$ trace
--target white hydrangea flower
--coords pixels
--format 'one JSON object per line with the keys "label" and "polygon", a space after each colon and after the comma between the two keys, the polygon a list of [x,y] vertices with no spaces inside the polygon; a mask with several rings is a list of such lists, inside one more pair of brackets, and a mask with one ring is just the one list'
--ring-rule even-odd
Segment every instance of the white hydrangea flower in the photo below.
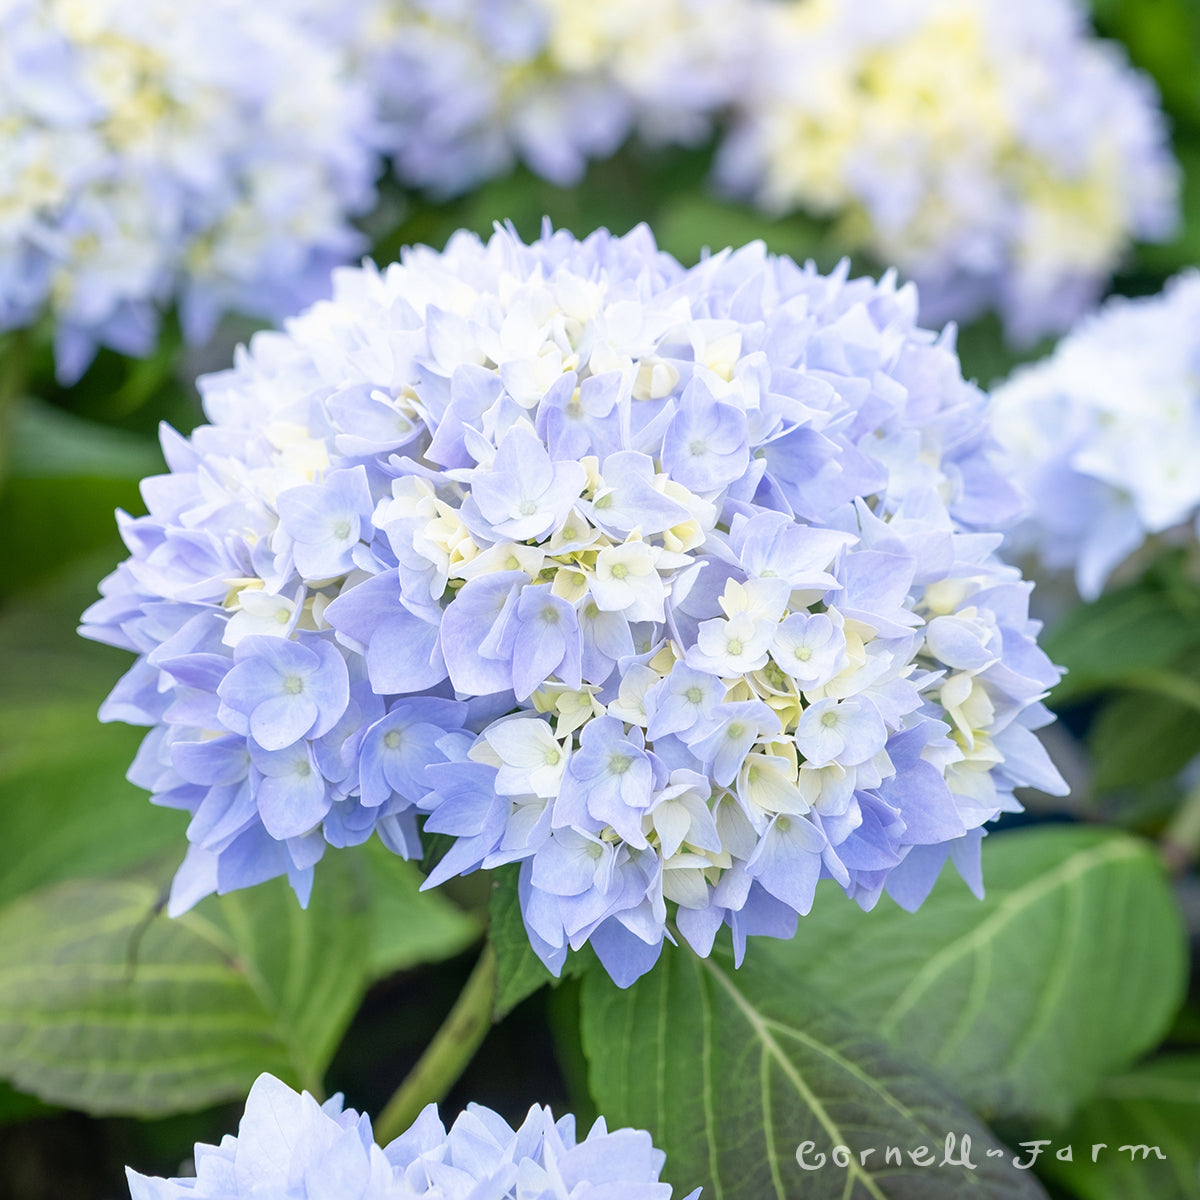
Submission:
{"label": "white hydrangea flower", "polygon": [[1033,554],[1048,571],[1072,570],[1079,593],[1087,600],[1100,594],[1111,573],[1152,535],[1192,537],[1200,512],[1200,474],[1195,465],[1200,443],[1200,272],[1190,271],[1169,282],[1160,296],[1138,299],[1114,298],[1066,338],[1046,361],[1020,369],[993,393],[995,430],[1012,457],[1017,475],[1031,498],[1030,516],[1010,537],[1014,554]]}
{"label": "white hydrangea flower", "polygon": [[[885,890],[908,908],[921,903],[949,855],[975,888],[984,826],[1014,805],[1013,787],[1062,785],[1032,732],[1050,718],[1040,701],[1059,675],[1035,645],[1025,582],[994,553],[1018,497],[996,468],[983,393],[962,379],[951,339],[916,326],[916,290],[772,258],[759,242],[683,268],[641,227],[618,239],[601,230],[582,241],[548,229],[529,246],[503,228],[488,241],[457,234],[442,253],[417,246],[388,268],[339,271],[333,299],[254,339],[230,370],[200,381],[210,425],[163,439],[171,474],[143,483],[149,515],[122,520],[131,556],[105,583],[83,631],[140,655],[101,713],[151,727],[131,775],[163,804],[193,811],[192,845],[171,892],[176,915],[204,896],[285,873],[303,898],[324,847],[360,844],[376,832],[396,854],[418,854],[422,831],[454,839],[426,882],[518,862],[520,904],[533,949],[554,972],[586,942],[622,986],[650,969],[668,938],[679,936],[704,955],[727,923],[739,957],[750,934],[791,935],[824,876],[869,908]],[[558,364],[547,379],[528,369],[542,359]]]}
{"label": "white hydrangea flower", "polygon": [[[341,1093],[320,1104],[307,1092],[298,1093],[268,1073],[252,1084],[236,1135],[225,1135],[218,1145],[195,1143],[193,1176],[182,1178],[149,1177],[126,1168],[131,1200],[450,1200],[652,1200],[673,1200],[674,1188],[658,1180],[667,1158],[645,1131],[628,1128],[610,1130],[601,1116],[581,1138],[571,1113],[556,1119],[548,1107],[533,1106],[516,1130],[493,1110],[471,1103],[446,1129],[435,1104],[428,1104],[406,1131],[383,1148],[375,1142],[370,1117],[345,1106]],[[679,1200],[700,1200],[698,1187]]]}
{"label": "white hydrangea flower", "polygon": [[608,157],[635,131],[653,143],[701,141],[710,131],[713,116],[740,93],[752,49],[747,0],[393,0],[373,0],[336,8],[326,0],[287,0],[291,7],[326,35],[348,46],[377,100],[399,180],[443,195],[457,193],[506,170],[519,158],[539,174],[559,184],[577,183],[589,159]]}
{"label": "white hydrangea flower", "polygon": [[367,93],[347,80],[345,57],[272,5],[244,5],[235,0],[6,0],[0,7],[0,329],[28,325],[48,310],[55,323],[58,372],[67,381],[81,374],[99,344],[140,356],[153,347],[161,310],[177,299],[186,336],[203,341],[225,310],[278,320],[328,292],[328,271],[365,245],[347,218],[373,204],[376,157],[370,145],[374,130]]}
{"label": "white hydrangea flower", "polygon": [[779,212],[800,208],[839,219],[842,238],[910,275],[920,286],[923,322],[936,324],[994,306],[1017,342],[1064,329],[1097,298],[1132,239],[1162,240],[1177,221],[1178,174],[1154,87],[1148,78],[1133,71],[1116,45],[1094,39],[1075,0],[821,0],[805,0],[762,8],[758,60],[737,125],[721,152],[717,173],[727,187]]}

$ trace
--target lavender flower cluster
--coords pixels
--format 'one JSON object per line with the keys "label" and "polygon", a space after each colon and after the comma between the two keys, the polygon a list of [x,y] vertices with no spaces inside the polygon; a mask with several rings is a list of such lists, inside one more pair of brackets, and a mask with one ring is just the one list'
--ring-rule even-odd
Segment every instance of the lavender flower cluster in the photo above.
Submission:
{"label": "lavender flower cluster", "polygon": [[1112,572],[1152,535],[1179,533],[1194,541],[1200,516],[1200,476],[1193,457],[1200,448],[1200,274],[1192,270],[1170,281],[1161,295],[1140,299],[1112,298],[1100,312],[1079,325],[1044,362],[1020,369],[995,391],[993,417],[998,435],[1013,459],[1013,471],[1032,498],[1031,515],[1012,533],[1012,553],[1032,555],[1047,572],[1072,571],[1079,594],[1088,601],[1099,595]]}
{"label": "lavender flower cluster", "polygon": [[763,6],[759,14],[759,59],[735,127],[722,149],[717,171],[725,187],[779,212],[797,208],[837,217],[843,245],[860,247],[914,279],[921,289],[923,321],[937,323],[995,307],[1018,343],[1064,330],[1097,299],[1132,239],[1161,240],[1171,233],[1178,216],[1178,175],[1154,84],[1131,68],[1118,46],[1092,37],[1082,3],[1071,0],[906,0],[881,6],[870,0],[809,0]]}
{"label": "lavender flower cluster", "polygon": [[343,57],[270,5],[246,6],[234,0],[8,0],[0,10],[0,330],[30,325],[46,310],[54,317],[58,371],[68,383],[82,374],[99,344],[136,356],[153,349],[161,310],[177,299],[184,332],[193,342],[205,339],[224,310],[277,319],[328,292],[328,271],[364,246],[348,217],[372,206],[377,165],[370,98],[361,86],[347,81]]}
{"label": "lavender flower cluster", "polygon": [[610,156],[635,130],[652,142],[697,142],[709,133],[714,115],[740,92],[753,43],[752,4],[739,0],[615,0],[602,4],[581,0],[383,0],[335,8],[323,0],[287,0],[303,17],[346,46],[376,102],[385,145],[400,181],[442,196],[461,192],[522,162],[558,185],[578,183],[589,160]]}
{"label": "lavender flower cluster", "polygon": [[[515,1132],[495,1111],[471,1104],[447,1131],[431,1103],[408,1131],[382,1149],[374,1142],[369,1118],[343,1106],[340,1094],[320,1106],[308,1092],[298,1094],[271,1075],[263,1074],[250,1090],[237,1136],[226,1135],[219,1146],[195,1145],[195,1177],[162,1179],[127,1171],[132,1200],[248,1200],[252,1197],[304,1200],[589,1200],[672,1200],[672,1186],[657,1181],[666,1155],[653,1147],[649,1133],[628,1128],[609,1132],[601,1117],[582,1140],[577,1139],[573,1115],[555,1120],[549,1108],[534,1107]],[[699,1188],[684,1200],[697,1200]]]}
{"label": "lavender flower cluster", "polygon": [[169,908],[285,873],[303,898],[323,849],[380,836],[398,855],[420,854],[417,821],[455,840],[427,882],[519,861],[521,906],[533,947],[553,971],[587,941],[623,986],[654,965],[673,909],[678,932],[702,955],[728,922],[740,957],[749,933],[789,936],[823,876],[869,907],[884,889],[909,908],[921,903],[948,854],[976,890],[981,826],[1015,805],[1014,785],[1061,786],[1032,730],[1050,719],[1039,701],[1058,674],[1035,645],[1026,584],[994,555],[1016,495],[994,469],[983,393],[962,380],[951,339],[916,328],[914,289],[800,267],[756,244],[682,268],[641,227],[622,238],[549,232],[529,247],[502,229],[487,242],[457,234],[442,254],[416,247],[390,268],[339,271],[333,299],[253,341],[232,370],[200,381],[210,425],[162,440],[171,473],[143,483],[149,515],[119,522],[131,555],[105,583],[82,632],[139,654],[101,716],[152,726],[129,777],[193,818]]}

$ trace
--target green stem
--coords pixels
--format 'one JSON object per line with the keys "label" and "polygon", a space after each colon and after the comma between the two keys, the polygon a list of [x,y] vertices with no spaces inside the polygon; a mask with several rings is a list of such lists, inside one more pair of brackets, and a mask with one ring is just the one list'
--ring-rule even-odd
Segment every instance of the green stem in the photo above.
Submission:
{"label": "green stem", "polygon": [[1161,837],[1161,847],[1163,858],[1169,870],[1174,874],[1182,873],[1200,852],[1200,786],[1196,786],[1186,795]]}
{"label": "green stem", "polygon": [[374,1123],[376,1139],[383,1146],[407,1130],[427,1103],[441,1101],[464,1071],[491,1027],[497,980],[496,957],[492,944],[488,942],[452,1009],[417,1063]]}
{"label": "green stem", "polygon": [[0,488],[3,484],[8,453],[11,447],[17,405],[27,382],[32,346],[32,341],[27,330],[16,330],[9,338],[0,342]]}

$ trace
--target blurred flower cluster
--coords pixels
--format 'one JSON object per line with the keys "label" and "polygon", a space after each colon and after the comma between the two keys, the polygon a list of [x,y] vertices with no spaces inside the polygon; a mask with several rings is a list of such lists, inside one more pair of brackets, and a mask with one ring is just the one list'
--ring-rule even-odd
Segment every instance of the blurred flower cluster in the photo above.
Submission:
{"label": "blurred flower cluster", "polygon": [[171,473],[143,483],[149,515],[120,522],[130,553],[85,617],[85,634],[138,652],[138,661],[107,702],[102,716],[153,726],[130,775],[161,803],[191,811],[190,849],[171,896],[176,914],[205,896],[286,873],[303,897],[322,851],[379,836],[398,854],[421,854],[416,823],[456,839],[428,880],[519,861],[521,905],[534,949],[553,970],[587,941],[623,985],[652,967],[667,932],[668,901],[680,933],[702,955],[728,922],[740,957],[750,932],[789,937],[823,876],[869,907],[885,888],[904,906],[919,905],[948,855],[977,889],[980,827],[1014,805],[1014,785],[1061,786],[1031,730],[1049,719],[1039,700],[1058,675],[1034,644],[1025,583],[993,553],[1016,496],[994,468],[983,393],[962,380],[951,341],[916,328],[914,289],[818,273],[752,245],[684,269],[639,228],[622,239],[549,232],[527,247],[510,231],[453,237],[444,254],[415,248],[393,267],[339,272],[333,300],[254,340],[232,370],[200,381],[210,425],[162,440]]}
{"label": "blurred flower cluster", "polygon": [[6,0],[0,7],[0,330],[32,324],[47,309],[53,318],[59,374],[70,382],[86,368],[99,344],[133,355],[148,355],[156,345],[161,311],[177,301],[185,335],[194,342],[207,338],[220,314],[229,309],[275,321],[327,292],[330,269],[367,246],[347,217],[372,207],[377,170],[371,102],[365,89],[348,81],[342,56],[271,5],[246,6],[235,0]]}
{"label": "blurred flower cluster", "polygon": [[1095,315],[1082,322],[1045,361],[1020,369],[993,393],[995,430],[1013,458],[1013,471],[1032,499],[1031,514],[1012,535],[1013,554],[1032,554],[1047,571],[1072,570],[1080,596],[1089,601],[1099,595],[1111,573],[1152,535],[1180,529],[1190,538],[1200,511],[1200,476],[1194,456],[1200,446],[1200,274],[1192,270],[1171,280],[1161,295],[1140,299],[1113,298]]}
{"label": "blurred flower cluster", "polygon": [[997,307],[1017,341],[1063,328],[1100,293],[1132,238],[1161,239],[1175,222],[1177,179],[1154,89],[1111,46],[1092,37],[1072,0],[906,0],[879,13],[865,0],[628,0],[602,5],[573,0],[378,0],[336,7],[327,0],[274,0],[245,14],[235,0],[8,0],[0,10],[0,166],[0,331],[53,316],[60,376],[77,378],[99,344],[140,356],[153,349],[161,311],[176,302],[187,339],[202,342],[226,310],[277,321],[327,292],[328,271],[367,247],[348,220],[373,208],[380,153],[389,156],[398,182],[440,198],[470,189],[522,162],[554,183],[577,184],[590,160],[610,156],[635,133],[650,143],[703,143],[727,126],[715,171],[721,185],[779,212],[797,208],[838,219],[840,239],[919,282],[927,325]]}
{"label": "blurred flower cluster", "polygon": [[1091,36],[1082,7],[1073,0],[906,0],[881,6],[870,0],[808,0],[763,6],[755,66],[736,126],[721,150],[717,171],[725,187],[778,212],[799,208],[838,218],[841,243],[862,249],[919,283],[924,323],[964,320],[994,306],[1018,343],[1063,330],[1102,293],[1132,239],[1159,240],[1171,234],[1177,218],[1177,171],[1154,84],[1131,69],[1121,48]]}
{"label": "blurred flower cluster", "polygon": [[738,95],[753,48],[755,0],[619,0],[601,5],[581,0],[381,0],[335,8],[325,0],[287,0],[305,19],[346,47],[375,98],[387,148],[400,181],[442,196],[461,192],[511,168],[518,158],[544,177],[562,185],[578,183],[589,160],[611,156],[635,130],[652,142],[700,142],[710,133],[714,116]]}
{"label": "blurred flower cluster", "polygon": [[[549,1108],[533,1107],[517,1131],[489,1108],[470,1104],[447,1131],[431,1103],[409,1130],[382,1149],[374,1142],[369,1118],[343,1106],[340,1094],[320,1106],[308,1092],[298,1094],[274,1077],[263,1074],[251,1088],[237,1136],[226,1135],[219,1146],[195,1145],[195,1177],[172,1179],[150,1178],[128,1170],[132,1200],[249,1200],[253,1197],[286,1197],[291,1200],[523,1200],[672,1200],[672,1186],[657,1181],[666,1155],[653,1147],[649,1133],[628,1128],[609,1132],[601,1117],[582,1140],[577,1139],[574,1116],[555,1120]],[[699,1188],[685,1199],[697,1200]]]}

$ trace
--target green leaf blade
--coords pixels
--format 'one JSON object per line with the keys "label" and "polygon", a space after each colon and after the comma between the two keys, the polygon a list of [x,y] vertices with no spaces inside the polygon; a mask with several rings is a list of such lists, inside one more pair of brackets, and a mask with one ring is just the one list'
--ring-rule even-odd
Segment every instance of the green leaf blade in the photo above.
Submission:
{"label": "green leaf blade", "polygon": [[132,665],[132,656],[108,646],[86,641],[74,635],[80,611],[96,596],[96,581],[112,561],[104,554],[60,577],[52,586],[37,589],[4,606],[0,621],[0,659],[5,669],[0,684],[0,808],[5,814],[5,837],[0,840],[0,905],[33,888],[75,877],[120,873],[134,869],[170,850],[182,853],[187,815],[150,806],[145,792],[124,779],[147,730],[118,724],[101,725],[96,710],[123,670]]}
{"label": "green leaf blade", "polygon": [[533,951],[522,919],[518,893],[518,867],[512,867],[496,872],[489,906],[490,920],[488,936],[497,955],[497,986],[493,1014],[494,1020],[499,1021],[518,1004],[546,984],[553,982],[554,977]]}
{"label": "green leaf blade", "polygon": [[337,860],[322,872],[309,910],[300,910],[283,880],[207,901],[175,921],[162,915],[160,889],[148,883],[111,880],[71,881],[34,891],[0,911],[0,1073],[17,1087],[43,1099],[93,1112],[148,1116],[202,1108],[222,1100],[242,1098],[258,1073],[268,1070],[296,1086],[319,1092],[324,1070],[368,983],[369,929],[364,895],[351,878],[349,864]]}
{"label": "green leaf blade", "polygon": [[5,812],[6,836],[0,844],[0,905],[36,887],[74,877],[100,875],[125,870],[183,846],[186,817],[150,806],[145,792],[126,781],[124,775],[146,730],[100,725],[90,702],[34,700],[22,708],[0,701],[0,726],[15,732],[12,737],[0,737],[0,808]]}
{"label": "green leaf blade", "polygon": [[63,563],[114,542],[116,509],[142,510],[138,484],[143,477],[164,471],[162,455],[155,441],[100,425],[29,398],[18,409],[7,474],[0,492],[0,524],[5,530],[5,553],[0,564],[0,597],[14,594],[61,568]]}
{"label": "green leaf blade", "polygon": [[[1043,1168],[1048,1177],[1069,1188],[1081,1200],[1200,1200],[1200,1054],[1181,1054],[1161,1059],[1106,1080],[1098,1096],[1083,1109],[1060,1140],[1073,1149],[1071,1162],[1048,1157]],[[1122,1146],[1156,1146],[1163,1156],[1148,1152],[1122,1150]],[[1092,1162],[1092,1147],[1104,1146]]]}
{"label": "green leaf blade", "polygon": [[1087,740],[1094,764],[1092,784],[1100,792],[1135,786],[1177,775],[1200,750],[1200,707],[1182,704],[1164,688],[1162,692],[1118,694],[1106,703],[1089,730]]}
{"label": "green leaf blade", "polygon": [[476,916],[458,907],[436,890],[421,891],[422,876],[416,863],[401,859],[373,837],[362,849],[371,895],[371,925],[370,974],[376,979],[426,963],[442,961],[461,953],[481,936],[482,924]]}
{"label": "green leaf blade", "polygon": [[919,911],[911,915],[886,902],[869,914],[822,893],[790,943],[763,942],[765,956],[793,964],[806,978],[891,1042],[935,1067],[947,1082],[984,1115],[1030,1117],[1060,1123],[1111,1074],[1157,1043],[1176,1012],[1184,990],[1186,951],[1180,918],[1154,852],[1138,840],[1102,830],[1055,827],[1008,832],[986,839],[984,864],[987,899],[977,902],[957,880],[943,879]]}
{"label": "green leaf blade", "polygon": [[518,889],[519,866],[514,864],[495,872],[489,907],[490,919],[488,937],[496,953],[497,966],[496,996],[493,1008],[493,1020],[497,1023],[522,1001],[547,984],[556,985],[561,979],[582,974],[596,960],[588,948],[578,952],[569,952],[560,977],[555,977],[536,955],[530,943],[521,910]]}
{"label": "green leaf blade", "polygon": [[69,883],[31,895],[0,914],[0,1070],[19,1088],[45,1099],[98,1113],[119,1112],[147,1115],[209,1104],[236,1095],[235,1089],[260,1069],[292,1074],[285,1047],[273,1033],[258,999],[221,950],[184,923],[165,929],[150,922],[139,942],[139,933],[154,911],[159,893],[148,884],[107,882]]}
{"label": "green leaf blade", "polygon": [[1171,667],[1184,652],[1200,644],[1200,617],[1192,589],[1173,573],[1173,562],[1162,562],[1156,577],[1108,593],[1092,602],[1073,606],[1041,640],[1049,657],[1068,671],[1053,693],[1054,703],[1065,703],[1101,689],[1120,685],[1130,676]]}
{"label": "green leaf blade", "polygon": [[[665,1176],[683,1190],[701,1183],[716,1200],[764,1200],[802,1196],[807,1200],[894,1200],[917,1196],[930,1200],[966,1196],[1011,1200],[1044,1195],[1034,1179],[1012,1167],[1012,1157],[969,1112],[860,1025],[846,1020],[793,970],[755,955],[736,972],[724,955],[703,961],[683,950],[667,950],[655,970],[621,993],[599,972],[590,973],[583,987],[583,1033],[594,1098],[611,1123],[647,1127],[667,1156]],[[941,1162],[948,1132],[972,1138],[974,1170]],[[797,1148],[811,1142],[807,1162],[828,1156],[822,1169],[805,1170],[797,1160]],[[828,1157],[836,1145],[850,1149],[847,1166],[836,1166]],[[910,1154],[925,1145],[934,1162],[915,1166]],[[887,1147],[899,1148],[902,1163],[884,1161]]]}

